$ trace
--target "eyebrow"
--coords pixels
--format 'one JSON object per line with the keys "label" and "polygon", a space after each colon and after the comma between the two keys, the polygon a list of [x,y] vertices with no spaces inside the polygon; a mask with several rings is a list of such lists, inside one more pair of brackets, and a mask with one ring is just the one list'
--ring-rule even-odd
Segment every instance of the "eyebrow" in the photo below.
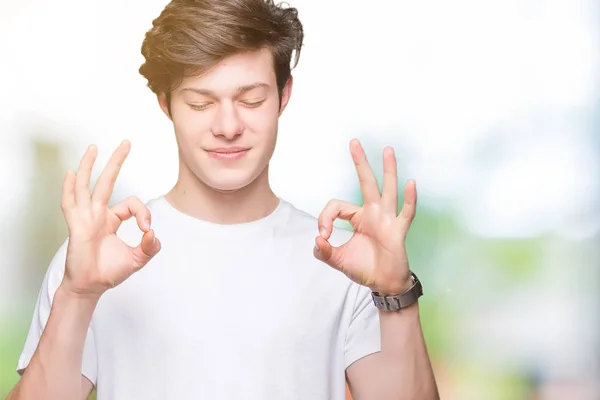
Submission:
{"label": "eyebrow", "polygon": [[[268,88],[269,86],[268,84],[261,82],[257,82],[249,85],[238,86],[235,91],[235,95],[239,95],[252,90],[260,87],[264,87]],[[182,93],[187,91],[211,97],[215,97],[215,93],[212,91],[207,89],[187,87],[182,89]]]}

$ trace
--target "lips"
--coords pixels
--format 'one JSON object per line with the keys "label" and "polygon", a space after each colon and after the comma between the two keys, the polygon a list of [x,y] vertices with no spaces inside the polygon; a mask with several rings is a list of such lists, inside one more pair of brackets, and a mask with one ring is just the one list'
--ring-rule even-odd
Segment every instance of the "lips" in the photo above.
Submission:
{"label": "lips", "polygon": [[222,160],[236,160],[242,158],[246,155],[250,148],[236,147],[228,147],[226,148],[218,148],[207,150],[208,155],[214,158]]}
{"label": "lips", "polygon": [[249,148],[239,147],[229,147],[225,148],[217,148],[208,150],[208,152],[223,154],[227,154],[243,152],[249,150]]}

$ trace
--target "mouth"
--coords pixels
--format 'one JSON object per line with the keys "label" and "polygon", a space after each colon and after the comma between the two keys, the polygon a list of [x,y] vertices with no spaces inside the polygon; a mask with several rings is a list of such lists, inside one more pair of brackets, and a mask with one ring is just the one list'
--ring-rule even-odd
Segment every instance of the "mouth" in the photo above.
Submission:
{"label": "mouth", "polygon": [[224,160],[236,160],[242,158],[247,154],[250,149],[249,148],[235,147],[230,147],[226,148],[218,148],[207,150],[208,155],[214,158]]}

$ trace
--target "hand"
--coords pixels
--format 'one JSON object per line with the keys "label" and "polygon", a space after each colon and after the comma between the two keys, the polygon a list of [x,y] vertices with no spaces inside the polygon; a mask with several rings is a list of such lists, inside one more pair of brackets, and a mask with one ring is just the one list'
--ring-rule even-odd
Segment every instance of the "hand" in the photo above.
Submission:
{"label": "hand", "polygon": [[[397,216],[398,189],[397,184],[397,165],[393,148],[384,149],[384,178],[383,189],[381,193],[374,175],[359,141],[355,139],[350,142],[350,149],[357,172],[364,201],[363,207],[358,206],[334,199],[328,203],[318,218],[320,236],[317,236],[314,252],[315,257],[342,272],[354,281],[384,295],[401,294],[412,286],[412,282],[405,247],[405,239],[416,210],[416,183],[411,179],[405,186],[404,204],[401,211]],[[332,247],[328,240],[331,235],[333,223],[337,218],[348,220],[354,228],[354,234],[348,242],[339,247]]]}
{"label": "hand", "polygon": [[[77,172],[68,171],[63,183],[61,207],[68,226],[69,238],[66,259],[65,273],[62,286],[73,293],[84,295],[99,295],[121,283],[149,262],[152,257],[160,251],[160,243],[150,228],[151,217],[149,209],[137,198],[131,197],[109,209],[108,205],[119,171],[129,152],[130,144],[125,140],[115,151],[99,178],[92,194],[90,194],[90,175],[97,156],[97,148],[93,145],[88,148],[82,159]],[[133,216],[136,218],[138,226],[144,233],[140,244],[133,249],[115,235],[121,223]]]}

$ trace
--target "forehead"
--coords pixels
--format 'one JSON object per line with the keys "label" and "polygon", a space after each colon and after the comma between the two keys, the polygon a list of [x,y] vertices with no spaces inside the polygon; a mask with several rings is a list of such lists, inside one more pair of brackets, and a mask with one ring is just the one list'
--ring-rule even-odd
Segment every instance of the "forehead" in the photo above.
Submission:
{"label": "forehead", "polygon": [[214,92],[227,93],[234,91],[240,87],[258,82],[265,83],[272,87],[276,87],[276,78],[273,63],[273,56],[269,50],[265,49],[258,51],[238,54],[228,57],[201,75],[186,77],[182,82],[178,89],[180,91],[186,88],[206,89]]}

